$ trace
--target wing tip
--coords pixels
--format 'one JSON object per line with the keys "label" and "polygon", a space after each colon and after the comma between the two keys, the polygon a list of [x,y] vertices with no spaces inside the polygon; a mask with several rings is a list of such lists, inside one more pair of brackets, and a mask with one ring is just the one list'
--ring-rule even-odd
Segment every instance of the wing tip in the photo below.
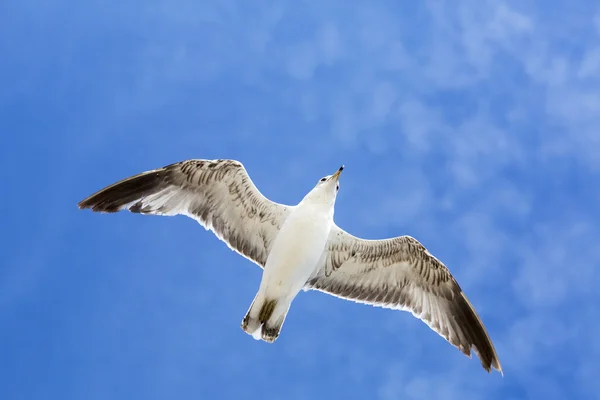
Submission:
{"label": "wing tip", "polygon": [[504,375],[503,370],[493,343],[482,321],[463,291],[461,289],[460,294],[466,308],[463,312],[467,319],[467,323],[469,324],[468,319],[472,319],[471,324],[474,323],[470,330],[476,334],[472,338],[472,342],[471,347],[476,353],[481,362],[482,367],[489,373],[496,369],[503,377]]}
{"label": "wing tip", "polygon": [[77,205],[80,210],[89,209],[94,212],[109,213],[115,213],[121,210],[124,205],[121,198],[114,196],[114,193],[109,192],[110,187],[99,191],[79,202]]}
{"label": "wing tip", "polygon": [[79,209],[90,209],[94,212],[113,213],[120,211],[127,205],[161,189],[164,177],[165,168],[149,171],[121,180],[100,190],[81,201],[77,204]]}
{"label": "wing tip", "polygon": [[82,210],[89,209],[94,212],[109,213],[115,213],[121,210],[121,207],[116,207],[108,205],[104,205],[101,203],[96,203],[85,199],[77,204],[78,209]]}
{"label": "wing tip", "polygon": [[[491,366],[492,368],[500,373],[503,378],[504,376],[503,369],[496,353],[494,348],[494,357],[492,360]],[[491,370],[488,372],[492,372]]]}
{"label": "wing tip", "polygon": [[500,373],[503,378],[504,376],[503,369],[496,355],[494,355],[492,359],[487,360],[484,358],[482,358],[480,353],[474,345],[473,348],[476,353],[480,359],[482,367],[487,371],[485,372],[491,373],[495,370],[499,372]]}
{"label": "wing tip", "polygon": [[503,369],[498,359],[494,358],[490,364],[486,364],[482,363],[483,368],[489,373],[491,373],[495,370],[499,372],[503,378],[504,376]]}
{"label": "wing tip", "polygon": [[87,209],[91,209],[93,211],[103,211],[99,208],[98,207],[98,202],[94,199],[96,198],[96,194],[93,195],[88,197],[78,203],[77,204],[78,209],[83,210]]}

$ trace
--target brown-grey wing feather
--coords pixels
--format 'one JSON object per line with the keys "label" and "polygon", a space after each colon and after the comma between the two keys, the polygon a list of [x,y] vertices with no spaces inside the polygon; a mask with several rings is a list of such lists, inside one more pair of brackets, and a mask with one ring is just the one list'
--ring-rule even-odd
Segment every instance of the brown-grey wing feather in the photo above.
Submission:
{"label": "brown-grey wing feather", "polygon": [[457,282],[445,265],[428,252],[422,244],[412,237],[404,236],[382,240],[364,240],[351,235],[334,225],[322,259],[321,268],[307,283],[307,289],[314,289],[342,298],[383,307],[409,311],[469,357],[472,349],[477,353],[484,368],[489,371],[493,368],[502,371],[494,346],[482,322]]}
{"label": "brown-grey wing feather", "polygon": [[204,227],[212,231],[232,249],[263,267],[270,251],[274,238],[293,207],[273,202],[262,195],[253,183],[242,164],[234,160],[205,160],[198,159],[179,162],[154,170],[149,171],[124,179],[93,194],[78,204],[81,209],[89,208],[97,212],[117,212],[123,210],[144,214],[169,216],[181,214],[195,219]]}

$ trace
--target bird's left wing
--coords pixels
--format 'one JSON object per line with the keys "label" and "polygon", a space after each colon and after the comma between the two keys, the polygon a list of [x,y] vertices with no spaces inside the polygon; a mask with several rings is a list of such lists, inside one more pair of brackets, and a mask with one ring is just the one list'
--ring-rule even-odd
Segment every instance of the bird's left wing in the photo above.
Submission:
{"label": "bird's left wing", "polygon": [[260,266],[264,267],[273,242],[281,227],[293,207],[273,202],[262,195],[251,180],[242,164],[234,160],[202,160],[198,159],[179,162],[158,169],[144,172],[122,180],[103,189],[83,200],[77,205],[82,209],[88,208],[98,212],[114,212],[126,210],[136,213],[171,216],[181,214],[195,219],[203,226],[213,232],[232,249]]}
{"label": "bird's left wing", "polygon": [[342,298],[383,307],[409,311],[470,358],[472,348],[479,357],[483,367],[489,372],[492,367],[501,372],[501,366],[492,342],[482,322],[473,307],[448,269],[442,263],[426,250],[424,246],[412,237],[404,236],[382,240],[364,240],[351,235],[335,225],[333,225],[319,269],[308,281],[305,289],[315,289]]}

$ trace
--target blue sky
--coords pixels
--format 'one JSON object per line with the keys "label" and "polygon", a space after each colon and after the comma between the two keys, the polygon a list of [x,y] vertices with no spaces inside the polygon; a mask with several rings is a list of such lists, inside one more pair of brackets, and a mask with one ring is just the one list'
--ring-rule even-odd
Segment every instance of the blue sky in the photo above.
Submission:
{"label": "blue sky", "polygon": [[[452,0],[346,2],[146,0],[113,2],[23,1],[0,5],[0,162],[3,172],[3,261],[0,270],[0,399],[143,399],[227,397],[274,399],[337,398],[401,399],[599,399],[599,266],[600,82],[600,7],[597,2]],[[366,239],[411,234],[450,268],[479,312],[495,344],[506,375],[488,374],[410,314],[346,302],[317,292],[301,293],[293,305],[280,337],[274,345],[255,341],[238,327],[259,285],[261,269],[235,254],[194,221],[184,217],[164,218],[127,214],[103,215],[77,210],[77,201],[122,177],[189,158],[234,158],[243,162],[260,191],[274,200],[294,205],[321,177],[346,164],[334,219],[343,228]]]}

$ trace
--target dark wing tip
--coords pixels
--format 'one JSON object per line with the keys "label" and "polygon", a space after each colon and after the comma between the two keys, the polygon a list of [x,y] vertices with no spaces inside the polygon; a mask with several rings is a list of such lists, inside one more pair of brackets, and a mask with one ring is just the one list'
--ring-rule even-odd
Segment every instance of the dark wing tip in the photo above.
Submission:
{"label": "dark wing tip", "polygon": [[79,209],[90,209],[95,212],[114,213],[120,211],[122,207],[162,189],[165,175],[165,168],[146,172],[122,180],[104,188],[81,201],[77,204]]}
{"label": "dark wing tip", "polygon": [[88,202],[89,198],[88,198],[81,201],[77,204],[78,208],[82,210],[90,207]]}
{"label": "dark wing tip", "polygon": [[454,306],[455,315],[463,331],[466,335],[470,345],[480,359],[482,366],[488,373],[495,369],[503,375],[502,368],[493,344],[481,320],[475,311],[472,305],[463,292],[461,291],[459,296],[455,299]]}
{"label": "dark wing tip", "polygon": [[82,201],[78,203],[78,208],[82,210],[85,209],[90,209],[94,212],[113,213],[118,212],[121,206],[118,205],[113,202],[108,202],[99,198],[95,194]]}

